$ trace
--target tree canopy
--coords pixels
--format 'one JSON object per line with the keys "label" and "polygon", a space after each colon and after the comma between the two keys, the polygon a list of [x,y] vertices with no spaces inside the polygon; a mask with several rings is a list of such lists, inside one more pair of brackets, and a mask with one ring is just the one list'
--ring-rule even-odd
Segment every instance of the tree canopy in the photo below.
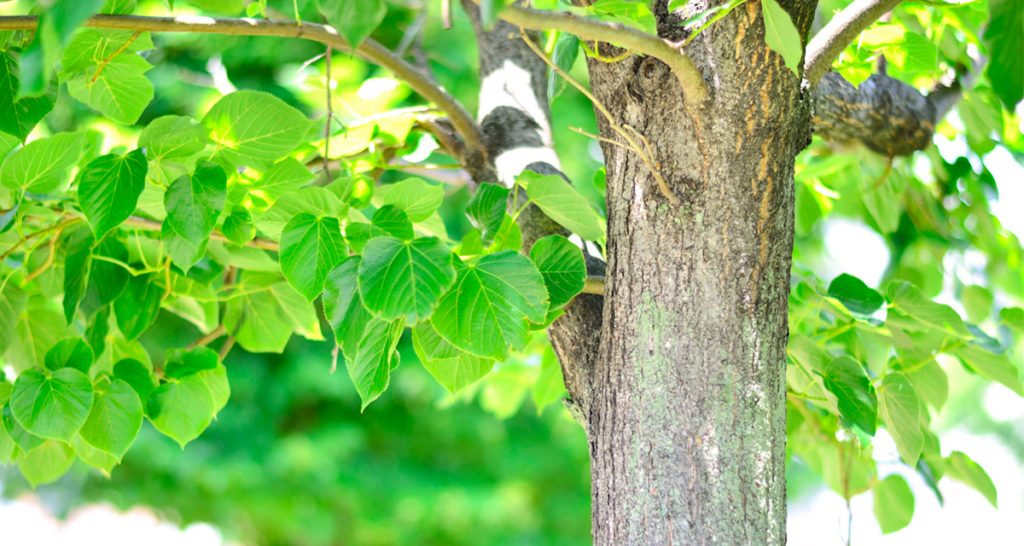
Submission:
{"label": "tree canopy", "polygon": [[[500,19],[543,33],[536,52],[549,57],[554,137],[566,176],[526,172],[511,185],[477,178],[481,134],[472,117],[480,84],[472,29],[461,10],[446,3],[364,0],[17,0],[0,4],[0,357],[0,461],[19,469],[7,475],[21,487],[75,484],[86,497],[152,504],[189,519],[212,519],[231,534],[268,543],[435,543],[586,542],[586,445],[580,432],[556,403],[565,396],[561,369],[544,332],[579,294],[602,294],[604,278],[589,272],[580,238],[600,253],[605,241],[605,183],[593,99],[581,84],[586,57],[610,62],[595,44],[599,40],[627,45],[624,55],[665,56],[648,3],[600,0],[584,7],[538,0],[528,9],[481,1],[484,22]],[[792,475],[813,478],[845,498],[872,491],[880,527],[888,533],[910,525],[915,500],[903,476],[881,473],[872,452],[875,435],[892,437],[902,463],[941,498],[943,480],[963,481],[997,506],[999,483],[966,453],[944,449],[938,422],[949,397],[953,367],[1024,396],[1024,247],[991,210],[1002,188],[1022,181],[994,177],[993,164],[1024,159],[1020,102],[1024,91],[1024,4],[1015,0],[907,1],[845,43],[804,43],[788,13],[774,0],[729,0],[679,20],[692,37],[755,2],[764,14],[767,45],[793,72],[820,79],[831,69],[863,90],[883,74],[932,97],[939,118],[929,139],[913,150],[879,149],[863,138],[837,138],[816,120],[817,135],[796,162],[796,241],[789,307],[787,454]],[[842,222],[859,224],[884,243],[886,267],[873,279],[834,269],[835,257],[857,250],[826,246],[828,228]],[[533,204],[560,227],[527,248],[517,220]],[[682,65],[675,71],[688,97],[700,96],[702,83]],[[816,30],[851,2],[822,0]],[[370,522],[350,537],[335,513]],[[454,498],[441,493],[456,482],[468,482]],[[639,154],[650,144],[624,137]],[[424,527],[432,515],[454,523]],[[670,0],[668,9],[686,9],[689,1]],[[390,531],[397,520],[418,531]]]}

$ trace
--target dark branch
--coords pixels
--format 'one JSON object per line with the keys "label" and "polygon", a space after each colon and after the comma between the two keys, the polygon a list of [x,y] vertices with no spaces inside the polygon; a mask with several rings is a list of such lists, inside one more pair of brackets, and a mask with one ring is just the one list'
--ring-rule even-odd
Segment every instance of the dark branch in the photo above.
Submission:
{"label": "dark branch", "polygon": [[859,142],[875,152],[891,157],[906,155],[925,148],[931,143],[935,128],[961,97],[964,90],[970,88],[983,63],[976,63],[974,67],[964,70],[949,84],[940,84],[926,96],[907,84],[883,74],[875,74],[856,88],[836,73],[827,73],[813,91],[813,117],[814,131],[828,140],[839,142]]}

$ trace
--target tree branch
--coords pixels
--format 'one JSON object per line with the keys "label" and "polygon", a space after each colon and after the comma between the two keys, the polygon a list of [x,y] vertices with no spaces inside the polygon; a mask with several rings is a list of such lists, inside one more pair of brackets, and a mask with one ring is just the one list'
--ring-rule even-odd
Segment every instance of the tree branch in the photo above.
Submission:
{"label": "tree branch", "polygon": [[890,157],[906,155],[925,148],[931,144],[935,128],[962,96],[963,91],[971,87],[984,62],[974,62],[971,67],[961,67],[951,83],[938,85],[925,96],[911,86],[883,74],[875,74],[856,88],[837,73],[827,73],[812,91],[814,131],[828,140],[842,142],[858,141],[870,149]]}
{"label": "tree branch", "polygon": [[[199,16],[156,17],[120,15],[96,15],[87,20],[83,26],[95,28],[141,31],[197,33],[246,36],[269,36],[308,39],[340,50],[353,52],[347,41],[339,35],[333,27],[307,22],[300,24],[291,21],[219,18]],[[414,67],[375,41],[366,40],[355,49],[354,53],[364,59],[388,69],[397,77],[405,82],[419,94],[445,112],[466,146],[466,155],[463,159],[470,162],[486,162],[486,155],[479,129],[469,114],[457,100]],[[0,30],[35,30],[38,23],[38,16],[0,16]]]}
{"label": "tree branch", "polygon": [[[707,96],[708,90],[703,78],[690,58],[675,45],[666,40],[620,24],[600,22],[565,13],[541,11],[509,5],[498,14],[501,19],[517,26],[530,30],[556,30],[572,34],[583,40],[613,43],[638,53],[659,59],[671,68],[678,79],[688,100],[692,99],[695,104],[700,104]],[[478,4],[479,0],[472,0]]]}
{"label": "tree branch", "polygon": [[898,4],[902,0],[854,0],[854,2],[834,16],[811,40],[806,49],[804,71],[804,77],[812,85],[817,84],[830,69],[833,62],[846,47],[865,29]]}

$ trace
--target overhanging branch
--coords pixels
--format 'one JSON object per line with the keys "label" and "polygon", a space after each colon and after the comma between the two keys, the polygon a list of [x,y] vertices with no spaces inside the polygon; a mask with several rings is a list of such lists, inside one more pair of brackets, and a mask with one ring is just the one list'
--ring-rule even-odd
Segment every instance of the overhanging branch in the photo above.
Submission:
{"label": "overhanging branch", "polygon": [[[245,36],[273,36],[305,39],[318,42],[343,51],[353,51],[345,39],[332,27],[315,23],[259,19],[243,18],[215,18],[200,16],[156,17],[121,15],[97,15],[87,20],[83,26],[95,28],[139,31],[193,33]],[[486,156],[479,130],[472,118],[457,100],[414,67],[374,40],[365,40],[353,52],[366,60],[386,68],[423,97],[434,104],[448,116],[452,125],[462,139],[467,151],[466,161],[483,161]],[[0,16],[0,30],[35,30],[39,19],[34,16]]]}
{"label": "overhanging branch", "polygon": [[[607,42],[621,46],[634,52],[656,58],[668,65],[679,80],[687,99],[699,105],[707,96],[708,90],[703,78],[690,58],[675,45],[665,39],[619,24],[596,21],[566,13],[541,11],[510,5],[503,8],[499,15],[502,20],[525,29],[538,31],[555,30],[572,34],[583,40]],[[479,0],[472,0],[478,4]]]}
{"label": "overhanging branch", "polygon": [[831,67],[832,63],[847,46],[865,29],[897,5],[902,0],[855,0],[849,6],[838,13],[813,37],[806,48],[804,72],[804,76],[811,85],[816,84]]}

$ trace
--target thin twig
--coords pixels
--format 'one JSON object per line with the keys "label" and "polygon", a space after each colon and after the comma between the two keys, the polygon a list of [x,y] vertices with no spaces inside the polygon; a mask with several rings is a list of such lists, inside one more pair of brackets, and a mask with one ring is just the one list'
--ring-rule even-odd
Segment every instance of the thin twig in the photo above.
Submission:
{"label": "thin twig", "polygon": [[580,41],[579,43],[587,56],[608,64],[612,64],[617,63],[629,58],[635,53],[627,49],[622,53],[613,57],[609,57],[602,55],[599,51],[598,42],[595,41],[593,50],[587,46],[587,41]]}
{"label": "thin twig", "polygon": [[[333,27],[309,22],[298,24],[292,21],[242,18],[216,18],[196,16],[156,17],[125,15],[95,15],[84,22],[84,27],[157,32],[175,32],[251,36],[269,36],[307,39],[345,51],[350,51],[368,61],[386,68],[423,97],[445,112],[457,133],[461,136],[466,146],[477,157],[482,158],[487,156],[480,131],[472,117],[454,97],[417,69],[380,44],[370,39],[365,40],[354,51]],[[38,16],[0,16],[0,30],[35,30],[38,24]]]}
{"label": "thin twig", "polygon": [[588,132],[580,128],[570,126],[569,130],[590,138],[629,150],[630,148],[622,143],[612,139]]}
{"label": "thin twig", "polygon": [[0,256],[0,262],[2,262],[17,250],[23,244],[36,237],[41,236],[56,230],[62,230],[70,224],[80,221],[80,218],[71,218],[42,230],[34,232],[17,241]]}
{"label": "thin twig", "polygon": [[811,40],[806,48],[804,68],[804,77],[813,86],[830,70],[833,62],[839,55],[861,32],[899,4],[901,0],[856,0],[834,16]]}
{"label": "thin twig", "polygon": [[31,272],[25,277],[24,282],[27,283],[35,279],[49,269],[53,264],[55,260],[57,251],[57,244],[66,226],[60,226],[53,234],[50,238],[47,259],[37,269]]}
{"label": "thin twig", "polygon": [[[582,40],[609,42],[641,54],[657,58],[668,65],[679,81],[688,101],[699,104],[705,100],[708,94],[708,88],[703,78],[690,57],[680,50],[678,45],[654,35],[620,24],[603,22],[584,18],[567,13],[540,11],[512,5],[504,7],[498,16],[507,22],[525,29],[542,31],[556,30],[575,35]],[[480,0],[472,0],[478,4]]]}
{"label": "thin twig", "polygon": [[324,151],[323,156],[325,160],[323,164],[323,168],[329,183],[332,179],[330,168],[330,163],[329,144],[331,136],[331,130],[333,115],[333,111],[331,101],[331,93],[332,79],[331,75],[332,53],[333,48],[328,44],[326,51],[326,67],[325,71],[326,79],[326,95],[325,99],[326,107],[326,121],[324,131]]}
{"label": "thin twig", "polygon": [[441,0],[441,11],[442,25],[445,30],[449,30],[452,26],[451,13],[451,0]]}
{"label": "thin twig", "polygon": [[[158,221],[136,216],[132,216],[125,220],[124,225],[151,231],[160,231],[162,228],[162,223]],[[255,238],[242,245],[244,246],[277,252],[279,249],[279,244],[269,239]],[[215,231],[210,234],[210,239],[222,242],[232,242],[219,231]]]}
{"label": "thin twig", "polygon": [[596,295],[605,295],[605,278],[601,276],[589,276],[586,280],[582,293]]}
{"label": "thin twig", "polygon": [[234,336],[228,335],[219,352],[219,358],[222,362],[230,352],[234,345],[236,340]]}
{"label": "thin twig", "polygon": [[109,56],[101,61],[91,79],[89,83],[95,83],[103,71],[113,59],[125,51],[141,35],[141,31],[135,31],[128,40],[113,53]]}
{"label": "thin twig", "polygon": [[187,349],[194,349],[198,347],[204,347],[225,334],[226,330],[223,324],[220,324],[207,334],[199,338],[189,345]]}

